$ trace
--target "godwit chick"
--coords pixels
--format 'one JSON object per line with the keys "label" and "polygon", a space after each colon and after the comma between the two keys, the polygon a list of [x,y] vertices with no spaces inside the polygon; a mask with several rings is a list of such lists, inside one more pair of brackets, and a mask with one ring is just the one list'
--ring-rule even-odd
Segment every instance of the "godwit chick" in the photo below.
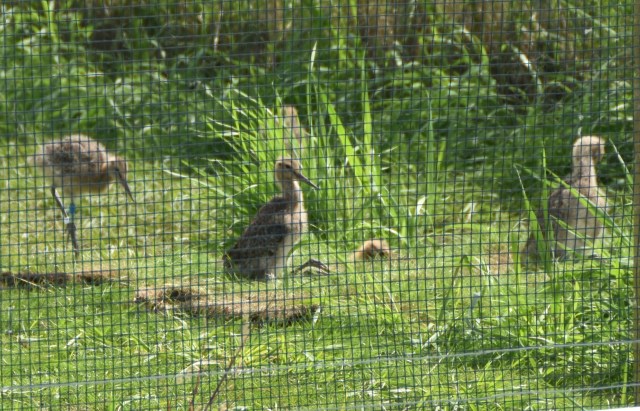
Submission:
{"label": "godwit chick", "polygon": [[[604,229],[602,224],[577,197],[572,194],[571,190],[562,186],[553,191],[548,200],[548,212],[552,225],[554,238],[556,243],[553,250],[555,258],[564,258],[568,252],[574,250],[584,254],[586,250],[585,239],[592,240],[601,236]],[[573,146],[572,157],[572,174],[565,180],[567,184],[600,209],[606,210],[606,199],[604,194],[598,186],[595,167],[605,154],[605,141],[598,136],[585,136],[576,140]],[[539,258],[538,247],[535,236],[531,234],[525,248],[524,263],[533,257],[534,261]],[[538,213],[538,223],[541,230],[545,234],[546,223],[542,215]],[[561,219],[566,225],[561,224],[556,221]]]}
{"label": "godwit chick", "polygon": [[[67,231],[73,245],[76,257],[78,256],[79,250],[76,234],[76,227],[73,219],[76,211],[75,200],[80,195],[103,192],[107,190],[113,181],[117,180],[124,188],[129,197],[134,201],[132,194],[126,180],[127,170],[127,165],[126,161],[107,152],[103,145],[87,136],[79,134],[74,134],[59,140],[43,144],[32,159],[37,168],[41,170],[51,184],[51,192],[65,219]],[[59,187],[65,196],[69,197],[70,203],[68,215],[57,191]]]}
{"label": "godwit chick", "polygon": [[[226,270],[252,279],[265,280],[275,279],[287,266],[291,250],[299,241],[302,235],[308,231],[307,214],[304,205],[303,193],[298,181],[302,181],[318,190],[318,187],[302,174],[300,162],[294,159],[280,158],[275,164],[275,180],[281,190],[281,195],[274,197],[260,209],[254,219],[237,242],[224,256],[224,266]],[[328,271],[325,265],[318,261],[312,259],[300,267],[313,266],[324,271]]]}
{"label": "godwit chick", "polygon": [[391,250],[387,241],[378,239],[372,239],[364,242],[352,255],[352,260],[357,261],[362,261],[371,260],[377,258],[389,258],[392,254]]}

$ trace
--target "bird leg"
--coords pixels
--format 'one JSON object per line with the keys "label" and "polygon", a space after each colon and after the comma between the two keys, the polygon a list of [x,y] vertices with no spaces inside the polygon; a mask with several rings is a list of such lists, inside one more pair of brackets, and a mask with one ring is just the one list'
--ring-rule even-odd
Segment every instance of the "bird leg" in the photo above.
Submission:
{"label": "bird leg", "polygon": [[70,221],[71,222],[68,222],[66,226],[68,237],[70,240],[72,244],[74,251],[75,258],[79,258],[79,245],[76,234],[76,226],[74,222]]}
{"label": "bird leg", "polygon": [[75,224],[73,221],[73,217],[75,213],[76,208],[74,203],[71,203],[69,210],[69,214],[67,213],[60,197],[57,191],[55,186],[51,186],[51,192],[57,204],[61,210],[63,214],[68,238],[71,242],[74,249],[74,254],[76,258],[79,256],[79,245],[77,239],[76,233],[77,229]]}
{"label": "bird leg", "polygon": [[68,235],[73,247],[75,256],[77,259],[79,256],[79,245],[76,234],[77,228],[74,221],[75,209],[75,204],[71,203],[69,210],[70,217],[66,222],[66,227]]}
{"label": "bird leg", "polygon": [[324,263],[318,260],[314,259],[309,259],[308,261],[293,269],[292,274],[304,271],[305,269],[310,268],[318,274],[327,275],[331,272],[328,266]]}

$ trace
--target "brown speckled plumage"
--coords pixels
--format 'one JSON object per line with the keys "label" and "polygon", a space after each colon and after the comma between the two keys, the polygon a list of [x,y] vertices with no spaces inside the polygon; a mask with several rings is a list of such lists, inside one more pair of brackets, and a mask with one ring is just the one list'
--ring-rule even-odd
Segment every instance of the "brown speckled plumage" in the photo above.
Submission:
{"label": "brown speckled plumage", "polygon": [[[562,186],[553,191],[548,200],[548,213],[552,223],[553,233],[556,244],[553,250],[556,258],[561,258],[573,250],[588,255],[593,253],[586,250],[586,243],[582,238],[593,240],[602,236],[604,227],[598,220],[571,192],[568,188]],[[573,147],[572,156],[572,174],[564,181],[599,208],[606,210],[606,199],[604,194],[598,186],[595,166],[602,158],[605,152],[605,141],[597,136],[586,136],[576,140]],[[535,236],[531,233],[524,251],[524,262],[539,259],[538,248]],[[546,229],[546,224],[541,213],[538,213],[538,223],[543,233]],[[564,227],[555,221],[560,220],[565,222],[568,228]]]}
{"label": "brown speckled plumage", "polygon": [[246,229],[238,241],[224,256],[224,266],[226,270],[248,278],[261,280],[274,279],[284,270],[288,263],[289,255],[292,249],[299,241],[302,235],[308,231],[307,218],[307,213],[305,209],[303,195],[298,181],[302,181],[316,188],[301,172],[301,165],[297,160],[281,158],[275,164],[275,179],[281,190],[281,195],[274,197],[260,209],[254,219]]}

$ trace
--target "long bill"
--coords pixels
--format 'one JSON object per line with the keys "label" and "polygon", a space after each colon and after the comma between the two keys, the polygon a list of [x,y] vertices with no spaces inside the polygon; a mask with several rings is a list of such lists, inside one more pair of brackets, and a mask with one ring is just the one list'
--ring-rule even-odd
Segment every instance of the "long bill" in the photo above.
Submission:
{"label": "long bill", "polygon": [[294,174],[299,180],[304,182],[312,187],[317,190],[320,188],[301,173],[297,171],[294,171]]}
{"label": "long bill", "polygon": [[132,201],[133,202],[135,203],[135,200],[133,196],[129,186],[126,180],[120,172],[117,172],[118,181],[123,187],[126,193]]}

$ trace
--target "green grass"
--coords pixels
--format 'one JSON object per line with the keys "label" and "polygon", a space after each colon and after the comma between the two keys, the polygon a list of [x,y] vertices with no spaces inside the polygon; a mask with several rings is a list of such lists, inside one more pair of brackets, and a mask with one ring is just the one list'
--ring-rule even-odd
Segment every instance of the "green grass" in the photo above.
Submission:
{"label": "green grass", "polygon": [[[203,408],[235,353],[235,368],[214,400],[216,407],[278,408],[497,409],[577,409],[629,404],[633,396],[626,386],[632,373],[631,345],[631,175],[625,162],[631,161],[631,70],[624,60],[628,35],[622,25],[625,14],[606,2],[565,6],[570,28],[545,36],[559,61],[530,66],[539,94],[527,96],[527,87],[505,83],[507,66],[496,66],[496,53],[477,32],[465,32],[452,16],[440,12],[423,38],[411,40],[409,30],[397,32],[402,49],[373,53],[374,41],[339,17],[349,7],[352,20],[367,12],[353,2],[327,11],[308,1],[296,8],[282,7],[285,25],[252,24],[261,14],[241,3],[221,16],[213,6],[193,4],[181,8],[167,2],[136,7],[117,1],[109,13],[127,20],[106,20],[99,8],[70,11],[74,1],[14,6],[1,26],[0,173],[0,271],[37,273],[102,271],[117,273],[118,282],[0,288],[0,404],[6,409],[174,409]],[[312,230],[295,251],[294,264],[315,256],[331,264],[333,275],[289,277],[267,284],[238,279],[222,273],[221,257],[263,203],[277,191],[272,176],[273,161],[284,152],[283,135],[273,111],[283,103],[296,105],[309,132],[301,157],[305,173],[321,190],[304,189]],[[600,169],[612,207],[609,216],[599,215],[612,233],[603,246],[607,260],[548,261],[543,270],[526,271],[513,262],[527,238],[527,210],[536,210],[547,187],[540,176],[567,173],[572,140],[580,130],[608,137],[608,156]],[[134,204],[114,185],[107,194],[83,199],[79,205],[80,260],[74,262],[59,213],[43,180],[24,162],[40,142],[75,131],[88,133],[129,159]],[[196,288],[218,306],[234,307],[230,315],[192,316],[176,301],[133,302],[141,289]],[[238,352],[252,311],[257,307],[320,307],[301,320],[252,322],[248,339]],[[392,261],[352,263],[349,256],[366,238],[386,238],[398,254]],[[502,44],[518,58],[534,54],[517,37]],[[511,14],[519,28],[528,27],[526,11]],[[558,57],[564,52],[576,56],[580,70]],[[407,44],[414,40],[427,49],[412,55]],[[115,37],[97,45],[95,30]],[[211,44],[220,17],[220,48]],[[412,24],[418,24],[420,11],[436,9],[420,4]],[[242,41],[265,40],[243,50]],[[310,30],[298,31],[301,16]],[[572,51],[565,49],[567,39],[575,40]]]}

